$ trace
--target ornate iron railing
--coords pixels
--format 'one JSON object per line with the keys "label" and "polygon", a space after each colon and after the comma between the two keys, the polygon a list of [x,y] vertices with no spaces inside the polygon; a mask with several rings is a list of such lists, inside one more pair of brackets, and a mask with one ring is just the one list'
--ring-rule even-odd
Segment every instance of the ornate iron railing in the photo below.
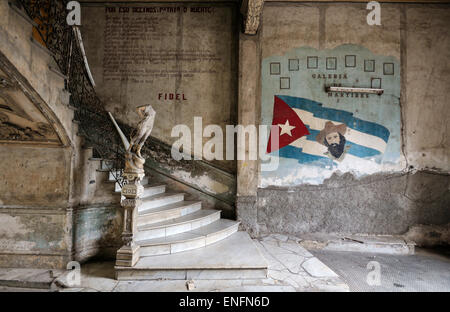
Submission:
{"label": "ornate iron railing", "polygon": [[[37,25],[33,31],[34,39],[44,45],[52,54],[62,74],[66,76],[66,89],[71,93],[70,104],[76,109],[74,120],[78,123],[79,134],[85,138],[85,143],[93,147],[95,156],[108,160],[110,171],[118,183],[122,186],[122,179],[120,173],[113,169],[123,168],[123,159],[124,149],[119,137],[104,108],[103,104],[97,95],[90,79],[83,56],[82,49],[76,37],[74,26],[69,26],[66,20],[67,14],[66,7],[69,0],[18,0],[17,3]],[[126,135],[129,135],[129,129],[124,129]]]}
{"label": "ornate iron railing", "polygon": [[[74,26],[69,26],[66,20],[67,14],[66,7],[69,0],[15,0],[37,25],[34,30],[34,38],[40,42],[53,54],[62,74],[66,76],[66,88],[71,93],[70,104],[76,109],[74,119],[78,123],[79,135],[83,136],[86,144],[94,148],[94,156],[108,160],[108,169],[118,183],[123,186],[121,173],[113,169],[122,169],[125,151],[119,136],[92,84],[85,63],[82,50],[78,42]],[[174,180],[167,168],[174,167],[182,168],[186,171],[195,171],[196,166],[210,170],[214,168],[202,161],[186,160],[176,161],[171,158],[170,147],[154,138],[149,138],[142,150],[144,155],[150,156],[145,166]],[[220,169],[214,169],[222,183],[230,186],[231,194],[220,195],[212,194],[198,188],[189,182],[175,179],[177,181],[226,203],[234,202],[235,179],[232,175]],[[133,128],[118,121],[120,127],[126,136],[129,137]]]}

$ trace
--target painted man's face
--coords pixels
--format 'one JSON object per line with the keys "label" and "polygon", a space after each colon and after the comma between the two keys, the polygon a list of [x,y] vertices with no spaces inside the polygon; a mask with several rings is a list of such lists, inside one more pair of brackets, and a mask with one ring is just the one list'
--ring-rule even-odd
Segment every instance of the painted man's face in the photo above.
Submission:
{"label": "painted man's face", "polygon": [[329,145],[339,145],[340,141],[340,138],[339,133],[335,132],[331,132],[333,133],[329,133],[326,137],[326,140]]}
{"label": "painted man's face", "polygon": [[342,154],[343,154],[345,150],[346,138],[341,134],[337,132],[332,132],[327,135],[324,140],[324,143],[327,147],[330,154],[336,158],[340,158]]}

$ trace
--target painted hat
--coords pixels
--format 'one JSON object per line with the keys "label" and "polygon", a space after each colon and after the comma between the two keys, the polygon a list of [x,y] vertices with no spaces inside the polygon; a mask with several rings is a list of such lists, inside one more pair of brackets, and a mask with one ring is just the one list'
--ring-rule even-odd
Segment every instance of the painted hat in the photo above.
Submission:
{"label": "painted hat", "polygon": [[331,133],[335,132],[339,133],[343,135],[346,133],[347,127],[345,124],[336,125],[331,122],[332,121],[328,121],[325,123],[325,127],[316,137],[316,141],[321,144],[325,146],[324,141],[326,136]]}

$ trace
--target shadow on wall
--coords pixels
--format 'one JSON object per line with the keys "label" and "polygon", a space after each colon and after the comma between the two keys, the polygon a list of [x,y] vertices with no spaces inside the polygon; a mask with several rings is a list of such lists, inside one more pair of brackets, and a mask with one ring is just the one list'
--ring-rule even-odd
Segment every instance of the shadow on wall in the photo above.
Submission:
{"label": "shadow on wall", "polygon": [[115,259],[117,250],[122,246],[121,236],[122,230],[123,212],[119,204],[102,207],[91,207],[79,208],[74,214],[74,218],[73,222],[74,226],[73,241],[74,239],[73,259],[80,262],[84,262],[93,258],[104,259]]}

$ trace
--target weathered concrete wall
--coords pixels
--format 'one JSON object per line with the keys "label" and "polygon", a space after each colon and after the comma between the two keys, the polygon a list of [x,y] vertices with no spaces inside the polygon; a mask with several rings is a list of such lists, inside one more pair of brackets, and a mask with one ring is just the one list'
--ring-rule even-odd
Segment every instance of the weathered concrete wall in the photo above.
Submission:
{"label": "weathered concrete wall", "polygon": [[[13,87],[1,87],[1,119],[0,171],[0,267],[31,267],[64,268],[71,259],[84,260],[91,256],[110,252],[117,244],[117,238],[120,234],[121,212],[117,209],[118,197],[113,195],[111,190],[102,188],[105,173],[97,172],[98,161],[91,165],[92,149],[82,149],[83,141],[77,134],[79,126],[72,122],[74,112],[68,105],[69,94],[64,89],[64,78],[49,67],[58,68],[50,52],[31,39],[33,23],[6,1],[1,1],[0,6],[0,56],[2,81],[13,82]],[[26,135],[16,138],[10,135],[16,129],[20,129],[22,120],[31,120],[37,123],[46,122],[56,129],[59,139],[52,133],[47,141],[41,137],[34,141],[35,135],[22,139]],[[92,180],[88,174],[83,174],[87,170],[101,176],[92,194],[87,186]],[[5,114],[10,120],[4,119]]]}
{"label": "weathered concrete wall", "polygon": [[[183,150],[188,154],[194,153],[194,116],[202,117],[203,127],[210,125],[219,125],[225,134],[225,126],[236,122],[237,108],[237,59],[238,29],[236,4],[232,3],[189,4],[185,3],[147,4],[141,3],[132,5],[120,4],[109,4],[83,5],[83,22],[82,33],[89,61],[96,84],[96,91],[106,104],[106,108],[120,121],[131,126],[135,125],[139,119],[134,109],[140,105],[151,104],[157,113],[152,136],[171,146],[179,137],[171,137],[172,128],[179,124],[188,126],[192,131],[192,148]],[[215,163],[230,172],[235,172],[235,161],[217,160]],[[203,128],[197,130],[202,137]],[[210,138],[202,138],[204,144]]]}
{"label": "weathered concrete wall", "polygon": [[[399,120],[387,126],[392,134],[392,127],[398,127],[394,140],[398,142],[396,150],[399,156],[393,167],[358,174],[355,170],[335,170],[327,175],[322,173],[322,182],[310,184],[301,173],[297,181],[282,178],[295,171],[298,165],[291,163],[284,170],[271,172],[273,179],[264,181],[264,171],[259,174],[259,188],[238,188],[237,213],[246,228],[256,235],[265,232],[279,232],[295,234],[320,232],[390,234],[405,233],[413,224],[446,224],[450,221],[449,164],[450,147],[447,134],[449,113],[446,91],[450,82],[449,53],[450,39],[448,35],[450,7],[445,5],[382,4],[382,26],[367,26],[365,4],[265,3],[259,34],[252,38],[258,48],[261,77],[265,75],[265,60],[271,60],[284,55],[292,60],[297,50],[303,48],[319,54],[323,51],[332,51],[337,47],[350,44],[363,47],[375,54],[394,58],[395,73],[400,73],[398,94]],[[254,105],[248,100],[266,92],[264,79],[255,94],[249,95],[239,101],[240,109],[260,111],[259,104]],[[290,90],[280,90],[282,95],[296,96],[303,81],[291,83]],[[271,116],[264,118],[264,98],[262,98],[262,124],[272,124]],[[300,59],[300,74],[307,70],[307,57]],[[345,108],[356,116],[362,111],[354,105],[352,109]],[[251,175],[244,172],[238,179],[252,179]],[[310,100],[324,103],[312,92]],[[282,69],[281,76],[292,74],[286,69]],[[345,107],[345,101],[338,102],[336,108]],[[379,114],[379,124],[387,121]],[[389,89],[392,84],[383,84],[383,89]],[[281,165],[288,158],[281,158]],[[359,81],[351,81],[357,87]]]}
{"label": "weathered concrete wall", "polygon": [[[99,171],[99,162],[91,159],[93,149],[83,149],[83,139],[77,136],[78,125],[72,122],[73,112],[68,105],[68,94],[64,90],[64,79],[48,67],[58,68],[50,52],[31,39],[32,22],[3,1],[0,5],[0,14],[6,18],[0,21],[0,35],[1,51],[11,63],[50,108],[67,136],[66,147],[44,147],[36,145],[10,144],[1,145],[0,154],[3,160],[0,165],[2,171],[0,185],[0,223],[5,225],[0,233],[0,266],[64,267],[72,259],[83,261],[94,256],[114,257],[117,249],[121,244],[120,240],[122,216],[119,204],[120,196],[113,195],[113,184],[105,184],[108,173]],[[185,45],[177,48],[182,52],[191,49],[198,49],[216,55],[209,59],[203,59],[187,69],[176,67],[176,71],[193,70],[187,77],[168,77],[160,86],[163,92],[176,93],[181,89],[187,90],[184,94],[190,105],[182,105],[171,100],[161,101],[160,125],[171,128],[175,123],[189,123],[186,116],[203,115],[207,123],[230,124],[236,118],[235,79],[237,58],[234,54],[236,41],[232,39],[238,27],[231,22],[236,18],[234,9],[229,5],[218,6],[217,11],[208,14],[199,12],[201,19],[190,18],[179,24],[184,18],[179,14],[172,15],[171,19],[162,20],[176,32],[168,35],[178,39],[184,38]],[[177,171],[174,175],[178,178],[202,183],[213,192],[234,196],[233,181],[230,188],[210,179],[204,173]],[[139,83],[130,93],[130,101],[136,106],[147,101],[148,92],[143,92],[136,100],[132,94],[142,91]],[[135,122],[137,117],[134,113],[134,107],[119,106],[121,110]],[[219,165],[229,171],[234,172],[234,163]],[[230,207],[231,203],[223,214],[232,217],[234,212]],[[172,113],[178,115],[177,119],[187,119],[179,121],[172,119]],[[157,35],[165,35],[164,26]],[[204,106],[206,102],[216,104],[209,107]],[[234,179],[231,173],[223,172],[229,175],[228,179]],[[179,41],[171,41],[176,45]],[[209,111],[204,114],[205,107]],[[172,107],[166,112],[168,106]]]}
{"label": "weathered concrete wall", "polygon": [[0,149],[1,160],[0,165],[0,213],[0,266],[5,267],[25,266],[42,267],[64,267],[70,257],[72,223],[70,214],[67,210],[69,196],[70,182],[68,178],[70,176],[71,150],[63,148],[40,148],[6,144],[1,144]]}
{"label": "weathered concrete wall", "polygon": [[2,206],[0,216],[0,267],[26,267],[49,268],[64,268],[70,260],[71,236],[71,217],[66,213],[65,209],[45,208],[32,208],[8,209]]}
{"label": "weathered concrete wall", "polygon": [[[100,17],[105,18],[104,7],[84,7],[83,33],[95,80],[108,106],[118,119],[131,125],[137,122],[133,107],[150,102],[158,109],[155,137],[171,144],[170,131],[175,124],[182,123],[192,126],[193,116],[203,116],[205,124],[233,124],[237,118],[241,125],[261,123],[263,85],[261,80],[263,60],[276,55],[284,55],[291,50],[307,46],[318,51],[331,50],[344,44],[362,46],[373,54],[397,59],[400,70],[400,105],[401,118],[398,125],[402,135],[398,140],[400,146],[401,170],[383,172],[355,177],[352,173],[331,175],[317,185],[292,183],[258,188],[259,170],[256,161],[238,161],[238,216],[253,235],[268,232],[299,234],[307,232],[350,232],[386,234],[404,233],[411,225],[422,223],[445,224],[450,220],[448,119],[449,113],[446,89],[450,82],[449,58],[450,40],[448,35],[450,12],[449,6],[382,4],[382,26],[368,26],[365,22],[366,12],[364,4],[288,4],[272,3],[266,5],[259,34],[255,36],[237,35],[237,10],[229,4],[214,4],[214,18],[204,12],[199,19],[177,12],[165,13],[156,19],[152,27],[161,28],[150,32],[156,36],[155,48],[180,53],[189,49],[204,50],[217,56],[201,60],[195,65],[170,60],[168,64],[154,64],[158,70],[174,70],[174,77],[149,76],[152,82],[121,81],[109,73],[109,81],[104,77],[103,64],[105,59],[102,39],[97,40],[95,36],[105,21],[94,14],[100,8]],[[95,170],[99,166],[90,160],[92,150],[81,150],[82,140],[76,136],[77,126],[72,122],[73,112],[64,104],[63,79],[47,67],[53,62],[51,54],[30,41],[32,25],[8,7],[6,0],[0,3],[0,49],[55,113],[69,138],[71,147],[50,148],[0,144],[0,266],[64,267],[71,259],[83,261],[93,256],[113,256],[120,243],[121,211],[109,189],[102,186],[106,175]],[[181,100],[162,100],[158,94],[180,94]],[[132,73],[141,67],[125,64],[124,69]],[[220,163],[233,173],[235,164]],[[192,180],[204,176],[197,173],[186,178]],[[209,180],[204,187],[218,185]],[[203,66],[215,72],[201,72]],[[183,70],[195,70],[183,76]],[[227,216],[232,217],[233,211],[226,211]]]}
{"label": "weathered concrete wall", "polygon": [[[15,10],[9,6],[8,1],[1,1],[0,6],[0,48],[3,60],[2,71],[11,79],[20,83],[15,94],[23,96],[16,98],[17,103],[14,107],[26,107],[23,116],[33,114],[39,118],[38,112],[44,107],[43,116],[57,129],[62,143],[47,147],[44,142],[15,142],[8,143],[5,139],[0,146],[1,169],[0,188],[0,267],[44,267],[63,268],[70,259],[72,220],[68,204],[71,193],[72,160],[74,144],[71,140],[73,127],[72,123],[73,113],[63,102],[65,98],[63,77],[49,69],[49,65],[56,67],[52,56],[44,49],[31,41],[32,24]],[[11,102],[4,103],[10,107]],[[26,100],[33,104],[27,105]]]}
{"label": "weathered concrete wall", "polygon": [[260,232],[283,232],[293,234],[298,234],[319,232],[336,233],[404,234],[412,224],[446,224],[450,218],[450,192],[448,191],[450,180],[448,176],[422,172],[414,174],[384,175],[373,175],[357,180],[350,174],[333,177],[320,186],[304,186],[294,187],[287,189],[270,187],[258,190],[258,224]]}
{"label": "weathered concrete wall", "polygon": [[[150,149],[143,151],[150,156],[146,164],[147,167],[173,178],[195,193],[200,189],[212,199],[216,197],[227,202],[228,210],[232,209],[235,193],[235,177],[227,177],[236,174],[236,161],[225,159],[225,149],[221,160],[183,161],[179,162],[172,159],[169,149],[160,148],[158,142],[169,147],[186,134],[176,133],[172,136],[172,129],[177,125],[185,125],[191,130],[190,137],[191,147],[183,145],[183,152],[188,155],[201,153],[204,146],[211,138],[202,136],[207,125],[217,125],[222,131],[225,139],[225,126],[236,124],[237,114],[238,44],[238,10],[236,4],[223,2],[202,4],[174,3],[156,4],[142,3],[129,5],[123,4],[84,4],[82,9],[83,21],[82,33],[88,59],[96,85],[97,93],[118,121],[128,126],[134,126],[138,120],[135,108],[140,105],[151,104],[157,113],[152,133],[155,143],[147,142]],[[194,128],[194,119],[201,116],[202,125]],[[193,144],[201,145],[199,151]],[[218,137],[215,132],[212,137]]]}
{"label": "weathered concrete wall", "polygon": [[21,205],[35,206],[62,207],[66,206],[69,195],[69,180],[71,156],[71,152],[69,149],[40,147],[42,148],[10,145],[0,145],[0,152],[2,160],[0,164],[0,197],[2,205],[16,206]]}
{"label": "weathered concrete wall", "polygon": [[450,38],[449,34],[450,18],[450,6],[437,6],[432,8],[425,6],[412,6],[407,8],[403,18],[404,26],[402,35],[404,54],[402,60],[405,68],[403,102],[405,133],[405,151],[409,164],[419,169],[425,168],[445,172],[450,172],[450,145],[449,126],[448,122],[450,118],[449,99],[447,95],[450,82]]}
{"label": "weathered concrete wall", "polygon": [[[404,168],[400,154],[401,146],[400,130],[401,126],[399,96],[400,98],[400,8],[393,6],[383,5],[383,22],[381,26],[369,26],[366,21],[367,11],[364,4],[308,5],[267,5],[264,10],[261,30],[262,76],[262,124],[271,125],[279,114],[278,107],[274,107],[274,96],[278,97],[292,107],[301,120],[308,128],[310,135],[279,150],[279,168],[272,172],[261,172],[260,186],[276,185],[285,186],[309,183],[318,184],[338,170],[342,172],[350,172],[359,176],[376,172],[399,170]],[[328,119],[334,124],[345,124],[348,130],[342,133],[347,140],[348,150],[337,160],[323,154],[328,149],[320,142],[315,142],[320,133],[325,132],[324,125]],[[373,79],[379,79],[384,92],[381,96],[375,94],[364,96],[351,93],[327,93],[324,88],[331,85],[368,88],[372,87]],[[298,36],[298,23],[307,28],[307,36]],[[384,72],[385,64],[392,64],[393,74]],[[374,62],[374,69],[366,68],[366,62]],[[347,64],[347,57],[353,57],[353,64]],[[281,81],[289,81],[288,86],[282,86]],[[295,61],[293,68],[288,65]],[[335,64],[327,64],[330,59]],[[286,22],[280,23],[284,16]],[[272,69],[276,64],[278,71]],[[284,135],[280,135],[281,143]]]}
{"label": "weathered concrete wall", "polygon": [[121,234],[123,229],[122,223],[123,215],[120,205],[109,205],[101,204],[99,205],[91,205],[77,208],[74,212],[73,221],[74,225],[73,240],[73,259],[82,262],[94,257],[98,257],[111,259],[115,259],[117,250],[122,246]]}
{"label": "weathered concrete wall", "polygon": [[68,134],[72,133],[73,128],[72,119],[73,113],[67,105],[61,105],[61,102],[67,99],[67,94],[64,90],[64,78],[55,71],[49,70],[49,66],[55,69],[58,68],[51,54],[39,44],[32,40],[32,23],[17,13],[17,11],[11,8],[7,1],[1,1],[0,6],[0,15],[2,18],[0,24],[0,43],[1,51],[14,66],[27,80],[32,87],[57,116],[65,131]]}

